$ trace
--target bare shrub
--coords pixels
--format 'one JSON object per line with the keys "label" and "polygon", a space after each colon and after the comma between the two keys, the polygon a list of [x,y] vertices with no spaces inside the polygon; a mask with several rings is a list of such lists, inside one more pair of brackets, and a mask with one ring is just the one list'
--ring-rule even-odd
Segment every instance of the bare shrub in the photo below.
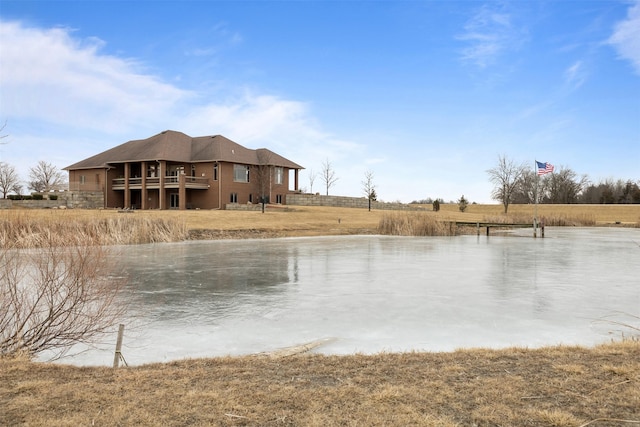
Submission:
{"label": "bare shrub", "polygon": [[439,220],[428,214],[413,212],[405,212],[401,213],[385,213],[380,220],[378,227],[378,233],[386,235],[417,236],[448,236],[456,234],[456,227],[451,222]]}
{"label": "bare shrub", "polygon": [[[50,233],[40,235],[38,249],[21,250],[10,246],[0,247],[0,356],[13,356],[26,355],[30,357],[46,350],[57,356],[62,356],[72,345],[80,343],[92,343],[111,329],[123,315],[124,307],[116,301],[125,283],[124,279],[111,277],[109,258],[105,247],[96,244],[91,240],[84,244],[77,238],[60,237]],[[75,245],[68,245],[70,239]]]}

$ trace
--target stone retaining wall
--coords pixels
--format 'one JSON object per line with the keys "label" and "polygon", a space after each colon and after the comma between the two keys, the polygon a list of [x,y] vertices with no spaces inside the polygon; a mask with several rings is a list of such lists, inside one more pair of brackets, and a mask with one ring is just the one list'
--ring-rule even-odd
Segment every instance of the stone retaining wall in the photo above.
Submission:
{"label": "stone retaining wall", "polygon": [[104,200],[102,192],[90,192],[67,191],[63,192],[51,193],[57,195],[57,200],[18,200],[0,199],[0,209],[22,208],[37,209],[66,208],[98,209],[104,207]]}
{"label": "stone retaining wall", "polygon": [[[286,205],[311,206],[342,207],[349,208],[361,208],[368,209],[369,205],[368,199],[364,197],[329,196],[314,194],[286,194]],[[371,201],[371,209],[380,210],[426,210],[425,208],[407,204],[399,203],[390,203],[375,201]]]}
{"label": "stone retaining wall", "polygon": [[260,211],[262,205],[260,204],[249,204],[233,203],[230,203],[226,204],[224,209],[226,210],[243,211]]}
{"label": "stone retaining wall", "polygon": [[104,196],[102,191],[96,191],[92,192],[86,191],[68,191],[64,192],[58,193],[58,198],[64,200],[67,208],[97,209],[104,208]]}

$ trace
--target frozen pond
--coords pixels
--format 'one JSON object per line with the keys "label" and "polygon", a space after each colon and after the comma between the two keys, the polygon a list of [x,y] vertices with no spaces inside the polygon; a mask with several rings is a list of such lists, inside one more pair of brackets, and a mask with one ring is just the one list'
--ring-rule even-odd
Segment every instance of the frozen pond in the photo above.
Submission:
{"label": "frozen pond", "polygon": [[[458,348],[523,346],[530,347],[561,344],[593,345],[630,332],[606,320],[633,321],[627,314],[640,315],[640,230],[601,228],[547,228],[546,238],[532,239],[530,230],[517,231],[522,237],[502,236],[414,237],[358,236],[225,241],[206,241],[119,247],[118,263],[130,277],[130,305],[136,320],[127,321],[122,354],[130,365],[187,358],[256,353],[325,338],[335,339],[315,351],[328,354],[374,353],[385,351],[450,351]],[[116,336],[111,343],[62,361],[82,365],[111,365]]]}

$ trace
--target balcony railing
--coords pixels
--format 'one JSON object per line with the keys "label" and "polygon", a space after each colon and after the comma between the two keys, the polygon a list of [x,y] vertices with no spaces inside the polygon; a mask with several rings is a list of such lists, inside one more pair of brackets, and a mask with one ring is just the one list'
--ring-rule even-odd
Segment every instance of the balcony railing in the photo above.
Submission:
{"label": "balcony railing", "polygon": [[[190,189],[205,189],[209,188],[208,178],[204,177],[184,176],[185,180],[185,188]],[[175,175],[164,176],[164,188],[179,188],[179,176]],[[146,189],[158,189],[160,186],[160,177],[146,177]],[[129,178],[129,189],[142,189],[142,177],[135,177],[133,178]],[[115,190],[125,190],[125,178],[116,178],[112,180],[112,188]]]}

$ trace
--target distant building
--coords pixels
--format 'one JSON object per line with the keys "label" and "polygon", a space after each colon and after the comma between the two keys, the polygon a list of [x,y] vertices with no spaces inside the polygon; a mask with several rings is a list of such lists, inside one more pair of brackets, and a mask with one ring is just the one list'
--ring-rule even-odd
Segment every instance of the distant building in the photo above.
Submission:
{"label": "distant building", "polygon": [[[286,195],[291,192],[298,192],[298,174],[303,167],[267,149],[248,149],[220,135],[192,137],[180,132],[168,130],[146,139],[130,141],[64,168],[69,174],[69,190],[74,191],[102,191],[104,195],[104,207],[111,208],[153,209],[224,209],[228,203],[260,203],[263,196],[267,202],[286,204]],[[293,189],[289,190],[290,172],[293,176]]]}

